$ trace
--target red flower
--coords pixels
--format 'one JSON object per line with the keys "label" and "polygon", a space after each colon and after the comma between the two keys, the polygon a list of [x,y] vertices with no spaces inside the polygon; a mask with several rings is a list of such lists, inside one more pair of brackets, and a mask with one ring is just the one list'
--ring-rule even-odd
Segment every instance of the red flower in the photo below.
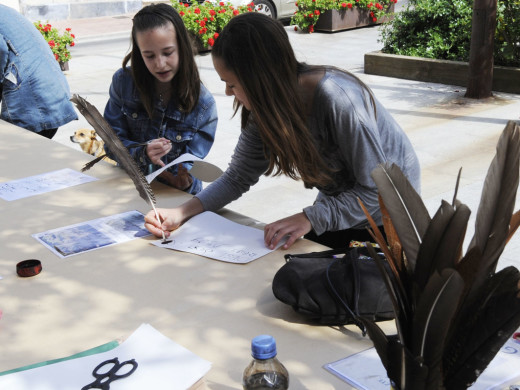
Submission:
{"label": "red flower", "polygon": [[309,28],[309,33],[313,33],[314,31],[314,25],[310,25]]}
{"label": "red flower", "polygon": [[201,20],[199,24],[201,27],[205,27],[206,23],[204,20],[202,22]]}
{"label": "red flower", "polygon": [[313,18],[314,16],[311,12],[309,15],[308,13],[308,18]]}
{"label": "red flower", "polygon": [[55,47],[56,45],[54,41],[55,40],[52,40],[48,41],[49,46],[51,47]]}
{"label": "red flower", "polygon": [[341,6],[341,7],[346,8],[347,6],[347,4],[346,3],[342,3]]}
{"label": "red flower", "polygon": [[209,11],[210,16],[211,15],[212,16],[216,15],[216,11],[212,9]]}
{"label": "red flower", "polygon": [[224,2],[220,2],[219,4],[220,6],[224,6],[226,4]]}
{"label": "red flower", "polygon": [[233,15],[236,15],[234,16],[239,15],[240,11],[239,13],[239,10],[235,10],[237,9],[233,10]]}
{"label": "red flower", "polygon": [[213,37],[215,38],[213,39],[217,39],[219,37],[219,33],[215,32]]}
{"label": "red flower", "polygon": [[316,15],[320,15],[320,11],[319,10],[315,10],[314,13]]}
{"label": "red flower", "polygon": [[201,10],[198,8],[197,8],[193,11],[197,14],[200,14]]}
{"label": "red flower", "polygon": [[373,5],[373,3],[371,2],[367,4],[367,8],[371,8]]}
{"label": "red flower", "polygon": [[350,10],[352,7],[352,3],[347,3],[347,6]]}
{"label": "red flower", "polygon": [[59,60],[59,58],[58,54],[53,54],[55,55],[55,59],[58,60]]}
{"label": "red flower", "polygon": [[190,5],[188,3],[184,3],[184,5],[187,9]]}
{"label": "red flower", "polygon": [[75,46],[75,42],[71,42],[70,44],[71,48],[73,46]]}
{"label": "red flower", "polygon": [[294,26],[294,31],[297,31],[298,29],[298,27],[296,26]]}
{"label": "red flower", "polygon": [[372,20],[374,21],[372,22],[377,22],[377,18],[375,17],[374,16]]}
{"label": "red flower", "polygon": [[181,17],[185,15],[186,14],[182,11],[180,11],[179,14]]}
{"label": "red flower", "polygon": [[212,47],[214,44],[215,43],[213,38],[209,38],[208,41],[208,45]]}
{"label": "red flower", "polygon": [[75,38],[75,35],[74,34],[70,34],[71,37],[74,38]]}
{"label": "red flower", "polygon": [[65,30],[70,32],[71,30],[71,28],[66,28]]}

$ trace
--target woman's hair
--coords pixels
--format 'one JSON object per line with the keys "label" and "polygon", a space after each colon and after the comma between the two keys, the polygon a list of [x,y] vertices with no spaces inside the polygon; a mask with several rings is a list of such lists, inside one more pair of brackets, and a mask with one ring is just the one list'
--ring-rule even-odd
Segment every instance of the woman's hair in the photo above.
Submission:
{"label": "woman's hair", "polygon": [[123,60],[123,69],[125,69],[129,61],[131,61],[131,73],[143,104],[149,116],[152,116],[155,87],[155,78],[147,69],[138,46],[136,38],[136,33],[165,26],[172,22],[176,34],[179,56],[179,69],[172,81],[172,94],[176,95],[180,109],[189,113],[198,103],[200,91],[200,79],[198,69],[194,59],[192,45],[184,24],[179,14],[171,5],[161,3],[144,6],[133,18],[132,36],[132,50]]}
{"label": "woman's hair", "polygon": [[[245,13],[232,18],[220,34],[212,50],[212,55],[222,60],[225,67],[235,74],[249,101],[251,112],[242,106],[242,127],[245,128],[250,114],[253,118],[264,143],[264,152],[270,163],[266,175],[272,174],[276,176],[282,173],[294,179],[302,179],[306,186],[325,186],[332,181],[332,170],[327,166],[314,143],[313,137],[306,125],[306,113],[298,80],[299,70],[303,67],[296,59],[285,30],[281,23],[264,15],[256,13]],[[240,107],[240,103],[235,98],[235,114]]]}

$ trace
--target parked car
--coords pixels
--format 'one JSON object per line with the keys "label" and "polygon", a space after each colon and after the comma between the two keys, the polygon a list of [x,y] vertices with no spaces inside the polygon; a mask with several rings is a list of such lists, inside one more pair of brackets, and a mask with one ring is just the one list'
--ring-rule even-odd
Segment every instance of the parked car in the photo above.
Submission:
{"label": "parked car", "polygon": [[[289,18],[293,15],[297,8],[295,0],[252,0],[255,4],[257,12],[263,13],[273,18],[280,19],[284,19]],[[247,1],[241,1],[242,4],[247,4]]]}
{"label": "parked car", "polygon": [[197,1],[198,3],[202,3],[205,1],[209,1],[216,3],[223,1],[226,3],[230,3],[234,5],[248,5],[253,1],[255,5],[257,12],[263,13],[273,18],[280,19],[288,19],[292,17],[297,8],[296,5],[296,0],[180,0],[178,1],[190,4],[193,1]]}

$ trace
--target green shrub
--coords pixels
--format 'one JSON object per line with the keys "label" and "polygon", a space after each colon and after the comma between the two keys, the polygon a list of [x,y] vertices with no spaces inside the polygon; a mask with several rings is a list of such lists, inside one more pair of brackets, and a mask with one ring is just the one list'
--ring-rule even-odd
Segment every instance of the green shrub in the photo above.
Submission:
{"label": "green shrub", "polygon": [[[393,54],[459,61],[469,61],[473,0],[410,0],[407,8],[400,13],[396,13],[394,19],[382,26],[382,34],[383,52]],[[494,46],[495,52],[495,65],[520,66],[520,0],[499,0],[497,11],[497,26]]]}

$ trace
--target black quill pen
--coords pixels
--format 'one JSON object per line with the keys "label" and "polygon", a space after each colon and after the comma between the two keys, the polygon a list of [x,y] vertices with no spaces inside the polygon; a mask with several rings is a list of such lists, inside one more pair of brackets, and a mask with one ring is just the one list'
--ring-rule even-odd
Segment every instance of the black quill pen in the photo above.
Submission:
{"label": "black quill pen", "polygon": [[[139,194],[154,210],[157,220],[161,221],[155,206],[156,202],[155,195],[150,185],[128,151],[109,124],[99,112],[96,107],[91,104],[79,95],[75,94],[71,99],[81,113],[113,153],[118,163],[125,171],[132,180]],[[87,170],[101,159],[97,158],[92,161],[85,166],[82,171]],[[167,241],[163,231],[163,243],[169,243]]]}

